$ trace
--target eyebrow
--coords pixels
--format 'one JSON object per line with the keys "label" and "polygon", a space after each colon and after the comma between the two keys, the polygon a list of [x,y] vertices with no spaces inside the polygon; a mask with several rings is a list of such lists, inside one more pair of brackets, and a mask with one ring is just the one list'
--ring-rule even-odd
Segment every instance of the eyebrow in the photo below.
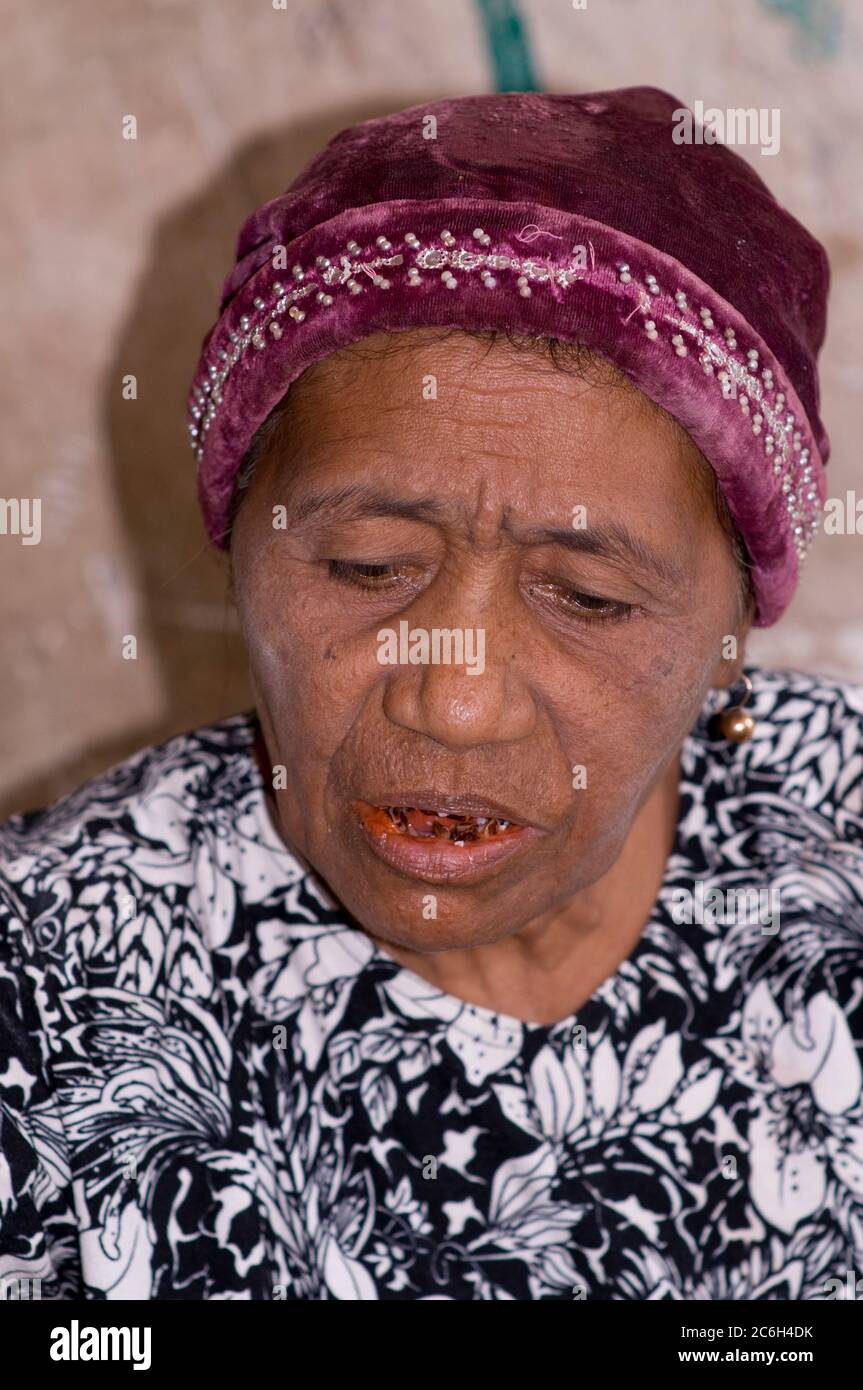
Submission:
{"label": "eyebrow", "polygon": [[609,519],[582,529],[568,527],[554,528],[535,528],[517,531],[505,520],[504,528],[517,542],[528,545],[557,545],[574,552],[591,555],[622,563],[633,562],[643,571],[651,573],[664,584],[677,587],[685,581],[685,570],[671,558],[657,551],[620,521]]}
{"label": "eyebrow", "polygon": [[[685,580],[685,572],[672,558],[657,551],[620,521],[609,519],[582,529],[567,527],[516,528],[511,522],[507,506],[501,529],[519,545],[554,545],[573,552],[595,556],[622,564],[633,563],[641,570],[652,574],[664,584],[677,587]],[[453,503],[432,497],[402,499],[381,492],[369,485],[356,484],[326,489],[303,498],[292,511],[291,524],[297,528],[323,514],[332,519],[396,518],[433,523],[452,513]]]}
{"label": "eyebrow", "polygon": [[436,498],[400,499],[380,492],[368,485],[351,485],[327,490],[305,497],[292,512],[292,521],[295,526],[300,526],[322,513],[329,513],[331,518],[365,519],[370,518],[398,518],[422,521],[439,519],[442,514],[450,510],[450,505]]}

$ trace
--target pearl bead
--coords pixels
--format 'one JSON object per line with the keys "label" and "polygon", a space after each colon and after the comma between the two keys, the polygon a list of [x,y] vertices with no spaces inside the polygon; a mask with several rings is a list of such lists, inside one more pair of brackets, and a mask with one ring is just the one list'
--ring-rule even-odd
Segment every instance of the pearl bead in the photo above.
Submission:
{"label": "pearl bead", "polygon": [[755,722],[752,716],[742,708],[734,708],[730,710],[723,711],[719,718],[719,725],[723,736],[731,742],[740,743],[748,741],[752,736],[755,726]]}

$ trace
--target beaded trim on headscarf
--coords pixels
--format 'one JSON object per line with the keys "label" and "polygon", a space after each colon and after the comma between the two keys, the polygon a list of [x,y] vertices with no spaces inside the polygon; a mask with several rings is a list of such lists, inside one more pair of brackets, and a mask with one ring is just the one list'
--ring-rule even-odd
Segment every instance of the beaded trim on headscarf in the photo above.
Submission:
{"label": "beaded trim on headscarf", "polygon": [[[440,245],[424,244],[412,233],[404,234],[404,251],[397,251],[383,234],[375,242],[382,254],[365,260],[361,246],[352,239],[334,260],[320,254],[307,272],[299,264],[292,267],[293,289],[274,279],[270,287],[270,304],[259,293],[253,300],[254,313],[241,315],[238,330],[227,333],[231,348],[220,348],[204,379],[192,391],[189,432],[198,463],[203,458],[203,440],[223,400],[223,389],[234,367],[250,348],[262,352],[270,341],[281,339],[289,322],[302,323],[309,308],[324,309],[333,303],[333,289],[359,295],[372,287],[386,292],[393,282],[382,271],[404,267],[407,251],[414,254],[405,272],[408,286],[423,284],[423,272],[437,272],[448,290],[458,289],[456,271],[479,274],[480,281],[490,291],[498,287],[497,272],[504,272],[522,297],[530,297],[533,284],[546,284],[555,297],[592,273],[582,265],[556,265],[549,260],[480,251],[472,247],[459,247],[455,236],[446,229],[440,233]],[[693,311],[683,290],[674,291],[672,310],[652,271],[637,277],[629,264],[620,262],[616,268],[619,285],[632,285],[637,299],[630,317],[640,313],[647,338],[658,342],[662,324],[675,330],[667,335],[675,355],[683,357],[696,350],[705,373],[717,381],[726,400],[735,400],[769,458],[785,498],[789,525],[798,557],[803,560],[819,527],[818,496],[813,479],[810,452],[783,392],[775,390],[772,369],[760,366],[758,349],[739,350],[735,328],[725,326],[720,337],[710,308],[698,308],[698,320],[682,316]],[[479,226],[472,232],[476,246],[489,246],[491,237]]]}

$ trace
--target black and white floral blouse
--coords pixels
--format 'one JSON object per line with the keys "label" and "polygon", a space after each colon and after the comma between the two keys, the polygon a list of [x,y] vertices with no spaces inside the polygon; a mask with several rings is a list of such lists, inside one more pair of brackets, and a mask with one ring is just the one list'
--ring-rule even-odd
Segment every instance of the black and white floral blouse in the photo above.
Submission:
{"label": "black and white floral blouse", "polygon": [[[0,830],[2,959],[0,963],[0,1277],[41,1278],[42,1296],[123,1299],[751,1300],[832,1298],[847,1269],[863,1271],[863,971],[863,691],[808,677],[754,670],[756,737],[743,747],[712,739],[704,716],[686,743],[677,841],[653,915],[633,954],[574,1017],[553,1026],[528,1025],[444,994],[380,951],[277,837],[252,749],[255,721],[242,715],[145,751],[46,812],[13,820]],[[779,891],[779,930],[710,909],[681,913],[682,893]]]}

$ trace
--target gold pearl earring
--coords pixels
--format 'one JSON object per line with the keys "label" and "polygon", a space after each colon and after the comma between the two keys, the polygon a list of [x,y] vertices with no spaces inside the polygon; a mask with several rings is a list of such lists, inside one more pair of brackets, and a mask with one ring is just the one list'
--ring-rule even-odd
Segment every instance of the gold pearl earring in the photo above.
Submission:
{"label": "gold pearl earring", "polygon": [[752,682],[746,674],[742,674],[740,679],[746,688],[746,692],[738,704],[727,708],[718,715],[718,726],[722,736],[734,743],[742,743],[747,741],[751,738],[755,728],[755,720],[749,712],[744,709],[753,692]]}

